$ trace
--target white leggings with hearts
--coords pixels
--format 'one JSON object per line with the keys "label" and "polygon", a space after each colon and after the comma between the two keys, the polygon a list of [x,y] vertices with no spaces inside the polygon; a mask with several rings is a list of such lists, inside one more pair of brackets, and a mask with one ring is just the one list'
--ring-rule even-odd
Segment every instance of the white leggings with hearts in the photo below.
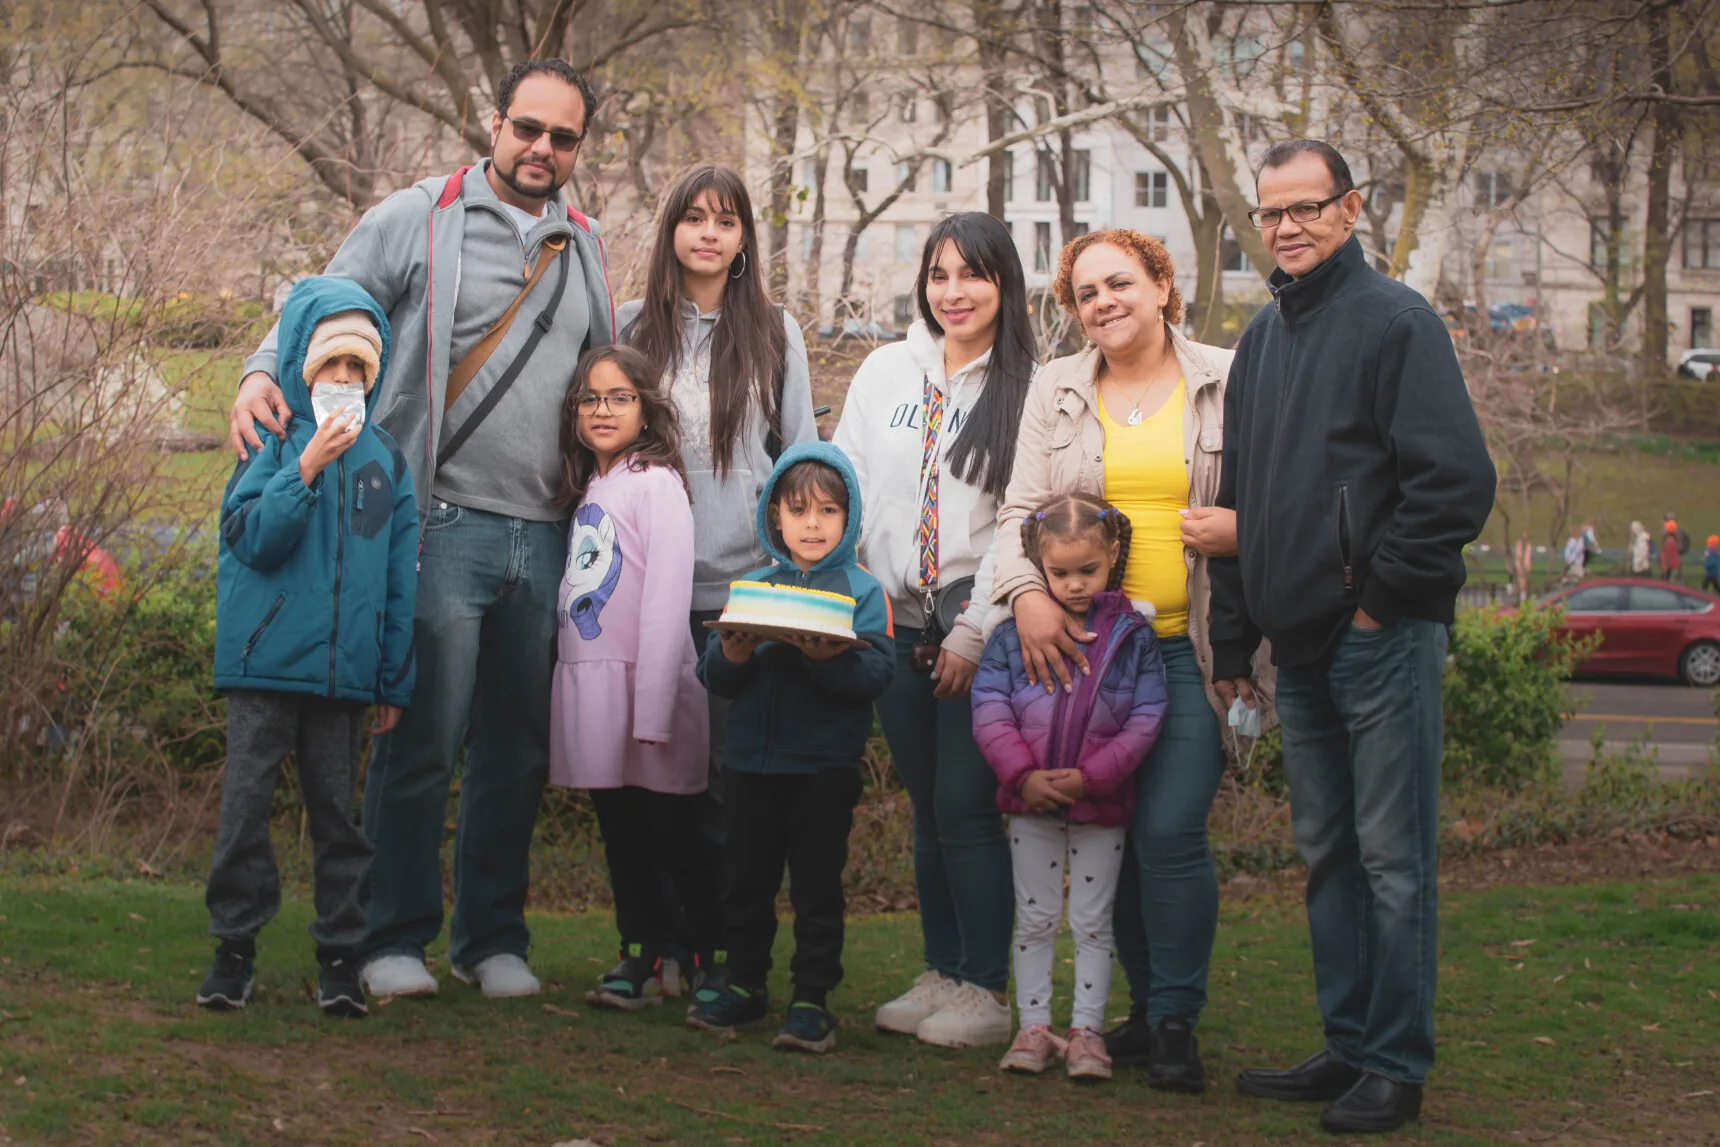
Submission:
{"label": "white leggings with hearts", "polygon": [[1067,823],[1052,816],[1013,816],[1009,823],[1016,906],[1014,957],[1017,1004],[1021,1029],[1051,1022],[1052,971],[1055,959],[1055,943],[1063,913],[1065,865],[1069,874],[1068,915],[1074,941],[1075,980],[1072,1027],[1101,1031],[1110,987],[1113,942],[1112,913],[1123,853],[1126,828]]}

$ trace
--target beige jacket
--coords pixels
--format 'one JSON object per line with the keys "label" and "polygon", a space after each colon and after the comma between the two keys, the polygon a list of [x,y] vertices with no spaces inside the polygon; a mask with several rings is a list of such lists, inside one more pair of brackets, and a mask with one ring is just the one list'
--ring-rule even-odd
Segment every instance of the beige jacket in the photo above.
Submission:
{"label": "beige jacket", "polygon": [[[1042,576],[1022,551],[1021,522],[1029,512],[1058,494],[1077,490],[1104,496],[1104,429],[1099,415],[1096,376],[1101,356],[1091,345],[1075,355],[1054,360],[1040,369],[1025,401],[1011,480],[998,516],[993,600],[1008,604],[1025,591],[1046,588]],[[1184,447],[1191,507],[1212,506],[1218,493],[1222,457],[1224,389],[1234,352],[1193,342],[1166,325],[1185,380]],[[1226,713],[1210,684],[1212,657],[1207,631],[1210,588],[1206,559],[1185,546],[1184,555],[1188,571],[1189,629],[1210,701],[1222,719]],[[1268,701],[1274,693],[1274,677],[1267,644],[1263,641],[1255,660],[1258,687]]]}

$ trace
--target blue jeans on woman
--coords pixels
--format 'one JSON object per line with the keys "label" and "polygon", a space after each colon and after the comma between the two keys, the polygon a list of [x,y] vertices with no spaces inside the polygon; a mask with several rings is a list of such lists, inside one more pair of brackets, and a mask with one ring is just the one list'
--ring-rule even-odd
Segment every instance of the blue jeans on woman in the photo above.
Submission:
{"label": "blue jeans on woman", "polygon": [[454,768],[464,758],[454,855],[454,904],[450,933],[450,961],[468,967],[498,953],[525,957],[530,938],[524,919],[531,840],[548,770],[549,703],[556,653],[558,593],[566,557],[566,523],[516,519],[433,500],[423,533],[414,635],[418,682],[395,732],[378,740],[364,791],[363,828],[377,850],[369,878],[367,955],[423,955],[444,923],[441,848]]}
{"label": "blue jeans on woman", "polygon": [[1206,982],[1218,916],[1218,887],[1207,835],[1208,814],[1224,772],[1225,760],[1217,718],[1209,703],[1191,639],[1171,636],[1160,641],[1170,701],[1159,737],[1136,773],[1137,801],[1126,843],[1114,911],[1114,943],[1129,984],[1134,1013],[1144,1012],[1149,1025],[1173,1016],[1196,1022],[1206,1001]]}
{"label": "blue jeans on woman", "polygon": [[929,674],[914,672],[910,663],[911,649],[923,639],[921,629],[896,627],[897,674],[886,693],[876,702],[876,711],[893,760],[913,807],[915,877],[928,968],[946,977],[1000,993],[1007,987],[1014,907],[1012,862],[1002,817],[995,803],[997,780],[973,739],[971,698],[937,699]]}
{"label": "blue jeans on woman", "polygon": [[1348,626],[1325,658],[1316,664],[1280,667],[1276,694],[1296,844],[1309,870],[1306,897],[1317,993],[1329,1050],[1350,1065],[1414,1085],[1423,1083],[1434,1058],[1433,1008],[1437,971],[1437,873],[1439,789],[1443,748],[1442,681],[1449,634],[1442,623],[1405,618],[1382,630]]}

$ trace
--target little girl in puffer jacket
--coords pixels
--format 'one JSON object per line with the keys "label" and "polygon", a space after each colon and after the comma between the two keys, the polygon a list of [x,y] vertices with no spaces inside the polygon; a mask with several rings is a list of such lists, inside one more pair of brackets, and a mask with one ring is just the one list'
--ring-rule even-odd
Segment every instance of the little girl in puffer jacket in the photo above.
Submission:
{"label": "little girl in puffer jacket", "polygon": [[[1051,595],[1097,639],[1086,649],[1093,673],[1074,676],[1075,688],[1068,692],[1028,682],[1015,623],[1006,619],[991,635],[972,685],[975,739],[999,779],[998,806],[1008,815],[1016,900],[1014,959],[1020,1029],[1000,1068],[1039,1075],[1063,1054],[1071,1079],[1109,1079],[1112,1067],[1100,1035],[1111,977],[1112,910],[1135,793],[1132,775],[1157,738],[1168,704],[1163,662],[1151,626],[1120,590],[1130,537],[1129,521],[1118,510],[1091,494],[1073,494],[1053,499],[1023,522],[1023,548],[1042,572]],[[1068,913],[1075,944],[1074,1006],[1069,1038],[1059,1040],[1050,1026],[1054,945],[1062,917],[1065,864],[1070,872]]]}

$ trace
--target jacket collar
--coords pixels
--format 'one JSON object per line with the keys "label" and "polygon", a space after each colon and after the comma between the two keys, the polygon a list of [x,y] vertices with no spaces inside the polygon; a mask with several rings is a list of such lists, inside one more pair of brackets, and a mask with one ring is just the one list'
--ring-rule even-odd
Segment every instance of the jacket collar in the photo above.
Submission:
{"label": "jacket collar", "polygon": [[1369,269],[1358,238],[1353,234],[1333,256],[1310,273],[1298,279],[1290,276],[1281,269],[1274,269],[1267,282],[1278,309],[1285,319],[1293,321],[1314,311],[1339,294],[1351,283]]}
{"label": "jacket collar", "polygon": [[[1196,346],[1175,327],[1167,323],[1166,331],[1184,374],[1187,401],[1193,402],[1196,394],[1205,387],[1219,384],[1224,380],[1213,371],[1204,356],[1197,351]],[[1090,408],[1097,409],[1097,373],[1102,359],[1096,346],[1090,343],[1068,359],[1070,366],[1059,377],[1058,390],[1074,391]]]}
{"label": "jacket collar", "polygon": [[914,363],[944,392],[951,392],[972,378],[984,374],[995,348],[991,348],[956,372],[955,378],[946,378],[944,371],[944,335],[933,333],[923,318],[915,320],[909,329],[905,341]]}
{"label": "jacket collar", "polygon": [[[462,182],[461,195],[467,206],[482,204],[488,209],[505,217],[501,203],[488,181],[487,172],[492,161],[486,158],[473,168]],[[527,233],[525,238],[527,243],[540,236],[571,235],[574,229],[559,191],[545,202],[544,209],[538,221]],[[513,225],[511,218],[508,225]]]}

